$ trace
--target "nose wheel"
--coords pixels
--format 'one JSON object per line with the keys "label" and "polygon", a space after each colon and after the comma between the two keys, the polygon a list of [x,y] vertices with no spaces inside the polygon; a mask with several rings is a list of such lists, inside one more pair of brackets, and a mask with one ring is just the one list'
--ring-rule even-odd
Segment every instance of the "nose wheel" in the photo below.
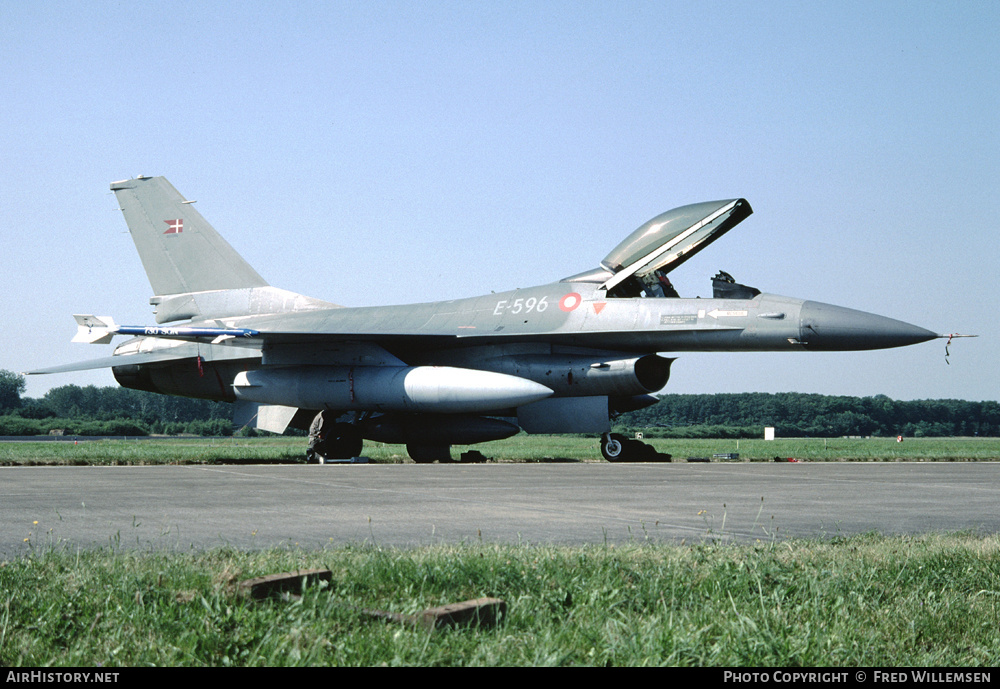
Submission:
{"label": "nose wheel", "polygon": [[601,451],[603,456],[607,461],[612,462],[622,461],[625,454],[625,442],[628,440],[623,436],[619,434],[615,434],[605,433],[601,439]]}
{"label": "nose wheel", "polygon": [[637,440],[628,439],[623,435],[615,433],[605,433],[601,438],[601,452],[604,458],[610,462],[670,462],[672,458],[669,454],[659,452],[652,446]]}

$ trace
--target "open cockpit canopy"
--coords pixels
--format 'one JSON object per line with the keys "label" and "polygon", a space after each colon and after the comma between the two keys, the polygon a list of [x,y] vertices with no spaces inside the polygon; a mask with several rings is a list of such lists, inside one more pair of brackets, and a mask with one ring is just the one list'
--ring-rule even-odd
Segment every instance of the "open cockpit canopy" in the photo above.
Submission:
{"label": "open cockpit canopy", "polygon": [[625,292],[631,292],[629,286],[654,280],[677,267],[753,213],[750,204],[743,198],[687,205],[662,213],[639,227],[609,253],[601,263],[602,267],[612,274],[603,285],[608,291],[609,296],[626,296]]}

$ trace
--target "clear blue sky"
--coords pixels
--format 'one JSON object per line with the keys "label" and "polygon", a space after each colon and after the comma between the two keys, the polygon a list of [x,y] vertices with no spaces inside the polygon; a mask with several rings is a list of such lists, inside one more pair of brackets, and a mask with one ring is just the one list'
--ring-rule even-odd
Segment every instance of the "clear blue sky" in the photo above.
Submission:
{"label": "clear blue sky", "polygon": [[[943,340],[881,353],[685,354],[676,362],[668,392],[792,391],[916,398],[1000,399],[997,310],[1000,249],[994,203],[1000,180],[1000,2],[981,2],[288,2],[29,3],[0,0],[0,222],[4,251],[0,293],[0,367],[19,371],[110,354],[111,347],[72,345],[73,313],[112,315],[119,323],[150,324],[150,289],[108,185],[130,175],[165,175],[272,284],[350,306],[431,301],[545,283],[592,267],[632,229],[664,210],[692,202],[744,196],[756,210],[751,219],[671,275],[683,296],[710,295],[710,276],[721,268],[761,290],[877,312],[940,332],[972,332],[981,337],[954,343],[946,366]],[[109,372],[30,378],[29,397],[62,383],[114,385]]]}

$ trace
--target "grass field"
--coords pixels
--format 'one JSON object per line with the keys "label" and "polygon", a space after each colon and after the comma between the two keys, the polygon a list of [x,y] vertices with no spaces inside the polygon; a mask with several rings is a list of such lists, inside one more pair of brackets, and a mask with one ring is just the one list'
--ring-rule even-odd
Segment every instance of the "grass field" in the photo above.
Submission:
{"label": "grass field", "polygon": [[[700,544],[673,546],[643,542],[571,548],[477,544],[396,550],[364,544],[309,551],[290,548],[259,551],[220,550],[196,553],[108,548],[78,551],[43,543],[32,544],[27,555],[0,563],[0,666],[351,665],[460,665],[995,666],[1000,662],[1000,535],[957,534],[893,537],[870,534],[857,537],[728,545],[710,538]],[[304,443],[302,438],[214,439],[0,443],[0,465],[300,462]],[[655,440],[651,443],[679,459],[739,451],[742,461],[772,461],[776,455],[814,461],[990,461],[1000,459],[999,439],[787,440]],[[363,617],[357,607],[406,613],[481,596],[502,597],[510,608],[499,626],[425,631]],[[601,461],[596,438],[519,436],[478,447],[498,462]],[[332,586],[309,589],[300,601],[247,602],[234,595],[236,581],[301,568],[331,568]],[[368,442],[365,453],[375,462],[408,462],[403,447]]]}
{"label": "grass field", "polygon": [[[830,541],[792,541],[740,546],[669,546],[642,544],[572,548],[470,545],[398,551],[366,546],[307,552],[292,549],[250,552],[223,550],[198,554],[138,553],[111,548],[83,553],[43,549],[0,566],[0,666],[261,665],[588,665],[841,666],[996,666],[1000,661],[1000,538],[942,534],[913,538],[866,535]],[[482,596],[502,597],[509,605],[507,617],[496,627],[448,629],[431,632],[365,617],[349,606],[407,613]],[[234,594],[235,581],[261,575],[317,566],[333,570],[331,587],[308,589],[300,601],[245,602]]]}
{"label": "grass field", "polygon": [[[0,466],[49,464],[64,465],[294,462],[304,460],[305,438],[172,438],[156,439],[82,441],[0,442]],[[1000,461],[1000,438],[930,438],[908,439],[901,443],[885,438],[857,439],[716,440],[653,439],[647,441],[660,451],[672,454],[675,461],[684,461],[689,457],[711,457],[715,454],[739,453],[741,461],[773,461],[774,457],[819,461]],[[602,461],[598,439],[567,436],[530,436],[522,434],[509,439],[473,446],[495,461]],[[375,462],[409,462],[404,446],[370,442],[365,443],[364,454]],[[456,460],[467,447],[456,448],[451,453]]]}

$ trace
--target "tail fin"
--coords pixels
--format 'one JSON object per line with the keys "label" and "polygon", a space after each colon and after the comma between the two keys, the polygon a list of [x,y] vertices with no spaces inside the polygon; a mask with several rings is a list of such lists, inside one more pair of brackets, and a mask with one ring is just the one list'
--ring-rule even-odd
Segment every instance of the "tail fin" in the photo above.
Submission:
{"label": "tail fin", "polygon": [[230,246],[189,202],[163,177],[140,177],[111,184],[155,295],[170,295],[197,292],[265,287],[269,284]]}
{"label": "tail fin", "polygon": [[[140,177],[110,184],[120,205],[154,293],[149,303],[155,307],[156,322],[160,323],[196,318],[205,319],[334,308],[338,305],[270,286],[214,229],[164,177]],[[78,320],[80,326],[86,326],[88,333],[78,335],[82,341],[90,341],[92,324]],[[92,341],[103,341],[103,335],[98,335]]]}

